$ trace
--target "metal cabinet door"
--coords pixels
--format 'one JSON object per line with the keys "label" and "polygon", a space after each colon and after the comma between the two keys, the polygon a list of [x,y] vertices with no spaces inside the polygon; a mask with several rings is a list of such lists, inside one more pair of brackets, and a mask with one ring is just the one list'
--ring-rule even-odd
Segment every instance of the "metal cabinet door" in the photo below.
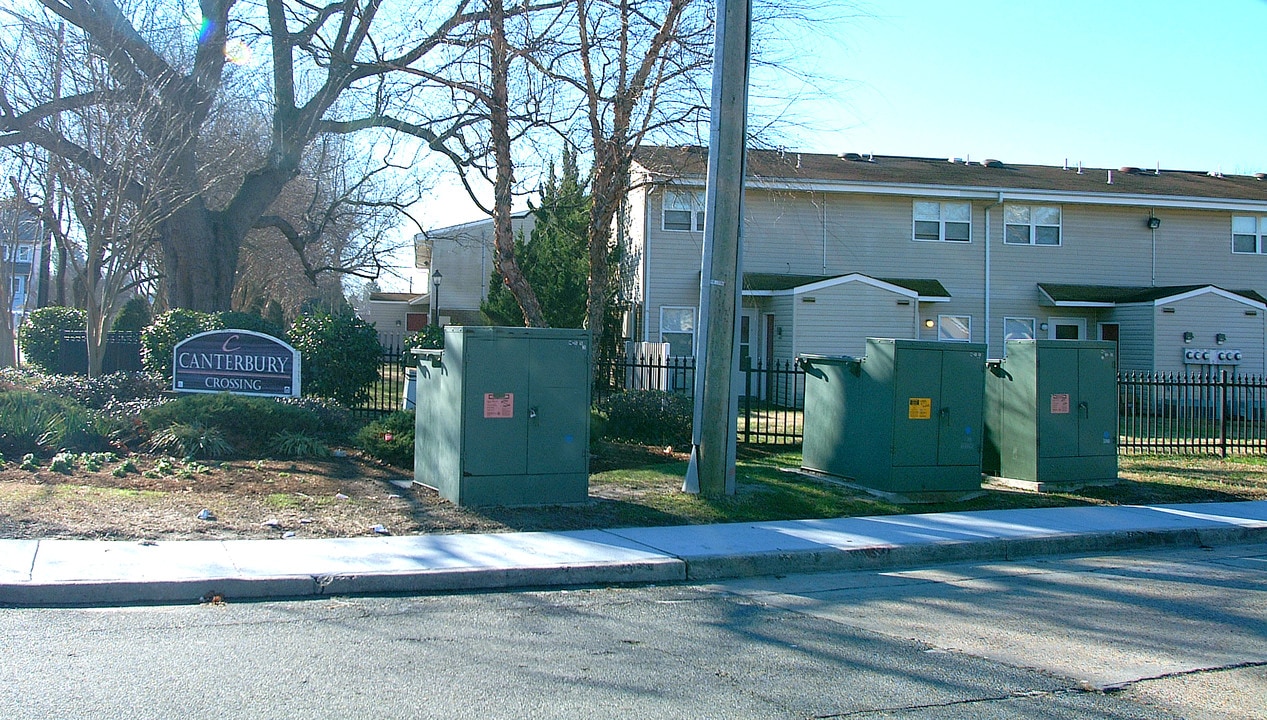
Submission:
{"label": "metal cabinet door", "polygon": [[1080,352],[1075,348],[1045,348],[1040,358],[1036,363],[1036,416],[1038,457],[1076,457],[1079,452],[1080,397],[1078,361]]}
{"label": "metal cabinet door", "polygon": [[1084,456],[1116,455],[1117,430],[1116,351],[1088,348],[1079,350],[1079,403],[1075,410],[1080,418],[1079,437],[1079,455]]}
{"label": "metal cabinet door", "polygon": [[590,367],[588,341],[562,339],[534,340],[528,355],[530,391],[527,425],[527,472],[531,474],[566,473],[584,472],[588,466],[589,378]]}
{"label": "metal cabinet door", "polygon": [[979,353],[971,352],[947,351],[941,353],[940,370],[942,375],[940,406],[937,422],[939,430],[937,460],[940,466],[980,465],[982,452],[981,434],[983,418],[984,360]]}
{"label": "metal cabinet door", "polygon": [[464,393],[463,434],[463,474],[472,476],[517,475],[526,472],[527,434],[529,399],[528,369],[523,354],[523,343],[513,338],[469,338],[465,340],[463,378]]}
{"label": "metal cabinet door", "polygon": [[938,463],[940,426],[943,420],[942,405],[943,351],[918,348],[904,348],[897,352],[893,377],[893,438],[892,457],[894,466],[931,466]]}

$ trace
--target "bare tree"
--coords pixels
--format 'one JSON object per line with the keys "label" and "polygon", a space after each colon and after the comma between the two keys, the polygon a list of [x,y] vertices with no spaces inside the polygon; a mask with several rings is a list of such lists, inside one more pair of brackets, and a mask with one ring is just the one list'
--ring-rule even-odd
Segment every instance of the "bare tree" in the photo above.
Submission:
{"label": "bare tree", "polygon": [[[0,146],[37,145],[90,175],[106,172],[107,159],[69,138],[52,120],[73,110],[92,106],[146,108],[143,138],[154,145],[149,155],[170,157],[161,174],[144,180],[172,188],[163,194],[183,198],[178,205],[162,208],[158,233],[168,302],[173,306],[210,310],[229,309],[242,243],[301,170],[306,151],[325,132],[353,132],[361,127],[345,122],[366,107],[379,108],[411,99],[391,96],[391,75],[422,61],[455,29],[487,17],[468,12],[469,0],[450,0],[421,14],[401,11],[379,20],[384,0],[352,0],[318,7],[298,0],[265,0],[260,6],[234,0],[201,0],[202,24],[194,43],[173,32],[170,22],[183,16],[183,8],[161,0],[32,0],[20,10],[11,10],[21,29],[4,50],[13,58],[29,56],[24,39],[51,33],[58,19],[67,25],[68,35],[94,47],[111,71],[106,76],[69,87],[55,98],[46,63],[22,63],[0,90]],[[230,182],[209,183],[205,176],[220,149],[206,144],[204,134],[216,112],[234,100],[236,90],[246,99],[267,91],[267,140],[258,158]],[[266,59],[267,77],[228,63],[225,57],[253,44]],[[370,36],[375,25],[384,26],[380,38]]]}

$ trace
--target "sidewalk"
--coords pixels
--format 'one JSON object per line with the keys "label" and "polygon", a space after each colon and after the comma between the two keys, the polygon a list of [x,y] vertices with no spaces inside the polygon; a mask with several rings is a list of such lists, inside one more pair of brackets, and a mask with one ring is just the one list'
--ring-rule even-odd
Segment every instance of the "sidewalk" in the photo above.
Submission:
{"label": "sidewalk", "polygon": [[138,542],[134,541],[0,540],[0,606],[113,605],[135,603],[193,603],[212,596],[233,600],[381,593],[406,593],[695,581],[772,574],[905,566],[988,559],[1004,560],[1044,554],[1090,553],[1162,546],[1202,546],[1267,541],[1267,501],[1176,505],[1055,508],[564,532],[272,540]]}

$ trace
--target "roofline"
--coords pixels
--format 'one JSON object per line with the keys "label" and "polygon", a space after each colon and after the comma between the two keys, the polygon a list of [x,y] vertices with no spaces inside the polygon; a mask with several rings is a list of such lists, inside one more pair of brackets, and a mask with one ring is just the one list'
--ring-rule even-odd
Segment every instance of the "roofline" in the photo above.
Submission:
{"label": "roofline", "polygon": [[941,296],[925,297],[913,290],[880,280],[861,273],[852,273],[845,275],[802,285],[782,290],[745,290],[741,293],[746,297],[764,297],[793,296],[820,290],[851,282],[861,282],[867,285],[899,294],[916,300],[920,302],[948,302],[950,298]]}
{"label": "roofline", "polygon": [[1188,299],[1210,293],[1262,310],[1267,310],[1267,304],[1262,303],[1212,285],[1208,285],[1192,290],[1174,294],[1155,299],[1136,302],[1122,302],[1118,303],[1093,301],[1055,301],[1040,284],[1039,288],[1040,292],[1048,301],[1049,306],[1061,307],[1106,308],[1132,306],[1159,306]]}
{"label": "roofline", "polygon": [[1176,302],[1211,293],[1261,310],[1267,310],[1267,304],[1262,303],[1212,285],[1207,286],[1164,298],[1160,298],[1151,302],[1155,307],[1172,302]]}
{"label": "roofline", "polygon": [[[1267,208],[1267,201],[1257,201],[1245,199],[1143,194],[1139,193],[1119,194],[1082,193],[1067,191],[1051,191],[1001,186],[973,186],[908,183],[865,183],[850,181],[811,180],[802,182],[788,179],[754,177],[748,179],[746,186],[751,189],[787,191],[832,192],[846,194],[860,194],[941,197],[956,197],[974,200],[1044,202],[1048,203],[1220,210],[1229,211],[1264,212]],[[639,166],[653,183],[662,184],[672,183],[703,187],[705,178],[699,175],[669,175],[649,171],[645,167]]]}
{"label": "roofline", "polygon": [[[464,229],[494,222],[492,216],[454,225],[438,227],[413,234],[415,242],[432,234]],[[510,213],[511,220],[522,219],[531,215],[532,210],[522,210]]]}

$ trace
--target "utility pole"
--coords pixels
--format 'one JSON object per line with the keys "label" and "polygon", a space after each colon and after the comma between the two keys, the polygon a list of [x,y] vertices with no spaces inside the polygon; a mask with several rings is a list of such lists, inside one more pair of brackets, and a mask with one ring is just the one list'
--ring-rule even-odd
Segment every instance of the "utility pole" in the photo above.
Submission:
{"label": "utility pole", "polygon": [[703,339],[696,352],[696,364],[692,451],[683,490],[713,497],[734,494],[738,396],[733,386],[734,369],[738,362],[737,327],[742,287],[741,256],[750,22],[750,0],[720,0],[716,31],[705,208],[706,216],[700,291],[700,328]]}

